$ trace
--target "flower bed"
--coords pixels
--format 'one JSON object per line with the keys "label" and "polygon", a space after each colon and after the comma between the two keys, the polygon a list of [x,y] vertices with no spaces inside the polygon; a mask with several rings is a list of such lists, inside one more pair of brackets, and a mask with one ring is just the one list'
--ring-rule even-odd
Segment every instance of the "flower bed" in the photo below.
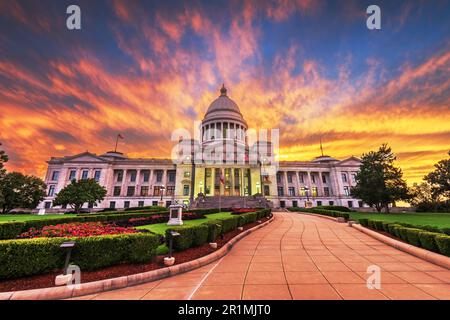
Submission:
{"label": "flower bed", "polygon": [[96,236],[118,234],[126,234],[139,232],[136,229],[128,227],[123,227],[112,224],[107,224],[99,222],[90,222],[88,223],[76,223],[60,224],[52,226],[45,226],[40,229],[32,228],[26,232],[22,233],[17,237],[21,239],[45,237],[46,238],[63,237],[81,237]]}
{"label": "flower bed", "polygon": [[[157,214],[149,217],[135,218],[130,219],[127,221],[118,222],[117,224],[124,227],[135,227],[140,226],[160,223],[164,223],[169,221],[169,216],[167,215],[163,215]],[[194,212],[185,212],[182,214],[183,220],[187,220],[204,219],[205,215]]]}
{"label": "flower bed", "polygon": [[245,208],[232,208],[231,210],[231,214],[234,215],[238,215],[246,213],[255,212],[256,210],[257,209]]}

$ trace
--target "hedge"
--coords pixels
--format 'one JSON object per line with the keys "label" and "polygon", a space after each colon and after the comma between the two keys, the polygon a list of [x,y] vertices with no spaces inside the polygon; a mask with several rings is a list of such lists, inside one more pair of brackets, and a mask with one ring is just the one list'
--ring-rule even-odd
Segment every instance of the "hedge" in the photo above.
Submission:
{"label": "hedge", "polygon": [[63,269],[66,253],[60,247],[61,243],[67,241],[75,241],[76,243],[72,253],[71,262],[80,267],[81,271],[88,271],[121,263],[145,263],[151,261],[156,254],[156,249],[160,242],[159,236],[152,233],[138,233],[134,234],[130,234],[99,236],[79,238],[42,238],[11,240],[0,241],[0,279],[7,279],[35,275]]}
{"label": "hedge", "polygon": [[290,208],[287,210],[294,211],[300,211],[305,212],[312,213],[329,216],[334,217],[341,217],[345,219],[345,220],[349,220],[350,216],[348,213],[345,213],[338,211],[329,210],[317,208],[307,208],[309,209],[303,208],[299,208],[299,210],[292,210],[298,208]]}
{"label": "hedge", "polygon": [[406,227],[404,224],[384,222],[375,220],[365,219],[359,219],[360,225],[380,231],[384,231],[395,237],[399,238],[404,241],[415,246],[423,248],[427,250],[442,254],[450,257],[450,236],[442,233],[423,230],[421,226],[415,227],[408,227],[413,225],[409,224]]}
{"label": "hedge", "polygon": [[340,206],[328,205],[326,206],[317,206],[318,209],[322,209],[334,211],[347,212],[351,212],[353,211],[349,208],[344,206]]}
{"label": "hedge", "polygon": [[178,251],[182,251],[192,247],[197,247],[209,242],[214,242],[220,235],[237,229],[237,227],[254,222],[258,219],[268,216],[272,211],[269,209],[265,209],[254,212],[252,212],[214,220],[210,221],[194,226],[180,226],[167,229],[165,236],[167,247],[169,244],[171,235],[169,234],[173,231],[180,233],[180,236],[173,238],[173,250]]}

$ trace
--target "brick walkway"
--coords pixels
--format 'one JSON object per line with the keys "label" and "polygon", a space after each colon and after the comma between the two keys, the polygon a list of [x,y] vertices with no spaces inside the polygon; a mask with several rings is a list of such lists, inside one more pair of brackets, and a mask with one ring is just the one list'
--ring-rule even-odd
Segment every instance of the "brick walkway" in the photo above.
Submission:
{"label": "brick walkway", "polygon": [[[162,280],[123,289],[77,298],[78,299],[274,299],[450,299],[450,271],[390,247],[344,224],[339,224],[329,220],[300,214],[283,212],[275,214],[275,221],[241,240],[228,255],[216,262],[196,270],[180,275]],[[366,288],[367,266],[375,264],[381,268],[381,290],[370,290]]]}

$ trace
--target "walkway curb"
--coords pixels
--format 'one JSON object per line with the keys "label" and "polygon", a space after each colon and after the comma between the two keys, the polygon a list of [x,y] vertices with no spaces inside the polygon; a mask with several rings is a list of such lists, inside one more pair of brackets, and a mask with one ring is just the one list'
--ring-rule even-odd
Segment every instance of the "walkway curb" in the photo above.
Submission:
{"label": "walkway curb", "polygon": [[230,251],[237,242],[251,233],[273,222],[274,215],[270,219],[250,229],[244,231],[233,238],[222,247],[216,251],[212,253],[192,261],[186,262],[181,264],[137,274],[102,280],[76,285],[27,290],[10,292],[0,292],[0,300],[48,300],[65,299],[108,291],[132,286],[162,279],[189,271],[202,267],[223,257]]}
{"label": "walkway curb", "polygon": [[427,261],[443,267],[449,269],[450,269],[450,258],[443,255],[426,250],[394,239],[377,232],[369,229],[357,224],[353,224],[352,227],[382,242],[397,249],[405,252]]}

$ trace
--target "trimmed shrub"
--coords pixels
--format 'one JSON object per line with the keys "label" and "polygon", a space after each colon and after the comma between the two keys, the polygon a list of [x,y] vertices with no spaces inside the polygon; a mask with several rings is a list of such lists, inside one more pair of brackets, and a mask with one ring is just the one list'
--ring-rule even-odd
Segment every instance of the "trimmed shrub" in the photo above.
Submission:
{"label": "trimmed shrub", "polygon": [[368,227],[368,225],[369,219],[365,219],[365,218],[363,219],[358,219],[359,222],[362,226],[367,227]]}
{"label": "trimmed shrub", "polygon": [[381,221],[376,220],[375,222],[374,220],[374,225],[376,230],[380,231],[384,231],[383,224],[383,222]]}
{"label": "trimmed shrub", "polygon": [[208,235],[208,242],[213,242],[220,236],[222,228],[221,221],[217,220],[211,220],[213,221],[205,222],[204,225],[208,226],[209,230]]}
{"label": "trimmed shrub", "polygon": [[194,236],[193,245],[195,247],[200,246],[206,243],[207,243],[209,234],[209,228],[207,225],[201,224],[201,225],[194,227],[193,234],[194,232]]}
{"label": "trimmed shrub", "polygon": [[390,223],[388,222],[382,222],[383,230],[383,231],[388,232],[389,232],[389,228],[388,227]]}
{"label": "trimmed shrub", "polygon": [[407,230],[410,229],[402,226],[398,226],[400,227],[396,227],[396,231],[398,235],[403,241],[407,241]]}
{"label": "trimmed shrub", "polygon": [[16,237],[20,234],[21,234],[24,229],[26,224],[23,222],[8,222],[4,223],[0,223],[0,240],[8,239],[12,239]]}
{"label": "trimmed shrub", "polygon": [[400,236],[397,230],[398,227],[402,228],[400,227],[403,227],[397,224],[389,224],[388,226],[389,234],[391,234],[393,236],[400,238]]}
{"label": "trimmed shrub", "polygon": [[240,218],[240,216],[231,216],[233,217],[222,219],[219,220],[222,222],[222,232],[225,233],[235,230],[238,226]]}
{"label": "trimmed shrub", "polygon": [[406,230],[407,242],[415,246],[420,247],[421,245],[419,238],[419,233],[423,231],[422,230],[413,228],[409,228],[407,229]]}
{"label": "trimmed shrub", "polygon": [[350,208],[342,206],[333,206],[329,205],[327,206],[317,206],[317,208],[322,209],[334,211],[347,212],[352,212],[352,210]]}
{"label": "trimmed shrub", "polygon": [[0,279],[15,278],[51,272],[55,270],[63,268],[65,257],[65,252],[59,247],[62,242],[71,240],[76,242],[72,255],[71,262],[86,271],[92,270],[125,262],[132,263],[140,263],[149,262],[155,255],[157,247],[159,243],[159,237],[152,233],[136,233],[138,234],[115,235],[80,238],[42,238],[0,241]]}
{"label": "trimmed shrub", "polygon": [[419,237],[420,243],[422,248],[435,252],[439,252],[435,238],[436,238],[436,236],[440,235],[439,233],[435,233],[426,231],[421,231],[423,232],[419,232]]}
{"label": "trimmed shrub", "polygon": [[450,236],[444,235],[437,235],[436,237],[435,235],[435,240],[440,253],[442,254],[450,257]]}
{"label": "trimmed shrub", "polygon": [[175,228],[170,228],[166,230],[165,238],[166,240],[166,244],[169,248],[171,233],[170,235],[170,231],[174,231],[179,233],[180,235],[181,236],[174,237],[173,240],[173,250],[178,251],[182,251],[187,249],[193,246],[194,240],[194,227],[173,227]]}

